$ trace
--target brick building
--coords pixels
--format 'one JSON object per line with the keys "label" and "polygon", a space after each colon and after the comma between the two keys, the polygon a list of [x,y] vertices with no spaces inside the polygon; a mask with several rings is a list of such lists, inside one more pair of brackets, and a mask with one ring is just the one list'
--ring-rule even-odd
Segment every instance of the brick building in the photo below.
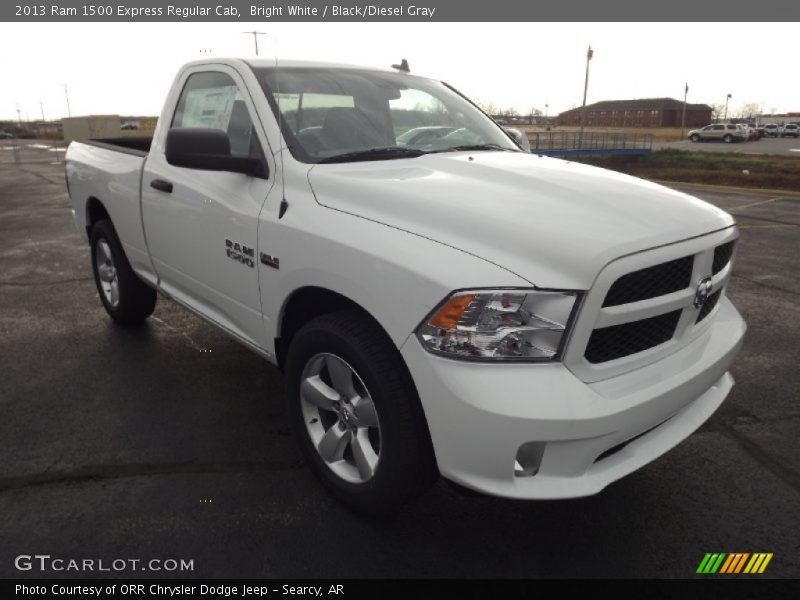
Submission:
{"label": "brick building", "polygon": [[[614,100],[597,102],[586,106],[586,126],[621,127],[680,127],[684,102],[670,98],[652,98],[650,99]],[[712,108],[705,104],[686,103],[686,127],[694,127],[706,125],[711,122]],[[580,126],[581,107],[558,114],[557,125]]]}

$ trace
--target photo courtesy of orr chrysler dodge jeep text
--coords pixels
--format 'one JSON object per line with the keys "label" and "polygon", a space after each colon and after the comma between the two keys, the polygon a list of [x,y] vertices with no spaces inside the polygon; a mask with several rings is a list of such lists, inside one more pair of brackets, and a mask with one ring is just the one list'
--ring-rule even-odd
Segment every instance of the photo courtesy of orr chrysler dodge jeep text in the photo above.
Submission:
{"label": "photo courtesy of orr chrysler dodge jeep text", "polygon": [[731,215],[688,195],[619,173],[523,152],[516,140],[448,84],[401,71],[315,63],[217,59],[188,64],[179,70],[152,139],[87,140],[69,145],[66,170],[75,223],[88,242],[99,297],[111,318],[122,325],[141,323],[153,312],[158,291],[208,320],[285,371],[287,406],[308,465],[334,496],[362,512],[389,513],[422,493],[439,475],[486,494],[519,499],[566,498],[589,495],[650,462],[689,436],[720,406],[734,383],[728,371],[742,343],[746,325],[726,295],[738,234]]}

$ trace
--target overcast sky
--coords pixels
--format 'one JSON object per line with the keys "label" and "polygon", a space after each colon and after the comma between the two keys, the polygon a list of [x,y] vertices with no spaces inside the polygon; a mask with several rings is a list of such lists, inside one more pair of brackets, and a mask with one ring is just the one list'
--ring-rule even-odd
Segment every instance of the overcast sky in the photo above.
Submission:
{"label": "overcast sky", "polygon": [[595,49],[587,101],[669,96],[681,99],[685,81],[689,82],[689,102],[722,103],[731,92],[730,111],[734,114],[743,103],[757,103],[767,111],[800,111],[800,80],[793,62],[797,55],[797,23],[753,24],[627,24],[593,23],[581,24],[317,23],[305,24],[260,22],[255,24],[145,23],[0,23],[0,119],[16,119],[18,105],[25,120],[41,118],[40,99],[47,119],[66,116],[64,84],[68,84],[72,114],[157,115],[178,66],[187,61],[207,56],[254,56],[253,39],[241,32],[255,28],[269,35],[260,38],[261,56],[333,61],[385,67],[406,57],[414,73],[446,80],[471,98],[527,112],[530,107],[548,108],[551,115],[581,104],[586,48],[589,43]]}

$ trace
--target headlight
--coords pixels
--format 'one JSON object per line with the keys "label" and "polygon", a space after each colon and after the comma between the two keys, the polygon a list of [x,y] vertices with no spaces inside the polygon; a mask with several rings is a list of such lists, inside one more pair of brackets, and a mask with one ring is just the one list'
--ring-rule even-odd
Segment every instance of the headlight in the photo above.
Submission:
{"label": "headlight", "polygon": [[417,336],[427,351],[455,358],[490,361],[551,361],[560,359],[568,327],[576,305],[578,292],[566,291],[515,290],[480,290],[455,292],[429,316],[417,330]]}

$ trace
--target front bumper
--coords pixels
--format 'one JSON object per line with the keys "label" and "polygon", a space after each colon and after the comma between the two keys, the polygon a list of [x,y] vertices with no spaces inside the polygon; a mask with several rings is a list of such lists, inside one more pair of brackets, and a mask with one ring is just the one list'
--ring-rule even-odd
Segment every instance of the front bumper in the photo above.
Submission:
{"label": "front bumper", "polygon": [[[413,335],[400,349],[415,381],[426,415],[439,469],[444,476],[471,489],[497,496],[524,499],[549,499],[593,495],[612,482],[640,468],[681,442],[711,416],[729,392],[734,382],[728,370],[741,346],[746,325],[728,298],[723,298],[708,329],[686,346],[655,363],[618,376],[587,384],[580,380],[562,364],[500,364],[465,362],[435,356],[425,351]],[[532,441],[544,449],[535,475],[515,476],[515,461],[520,447]]]}

